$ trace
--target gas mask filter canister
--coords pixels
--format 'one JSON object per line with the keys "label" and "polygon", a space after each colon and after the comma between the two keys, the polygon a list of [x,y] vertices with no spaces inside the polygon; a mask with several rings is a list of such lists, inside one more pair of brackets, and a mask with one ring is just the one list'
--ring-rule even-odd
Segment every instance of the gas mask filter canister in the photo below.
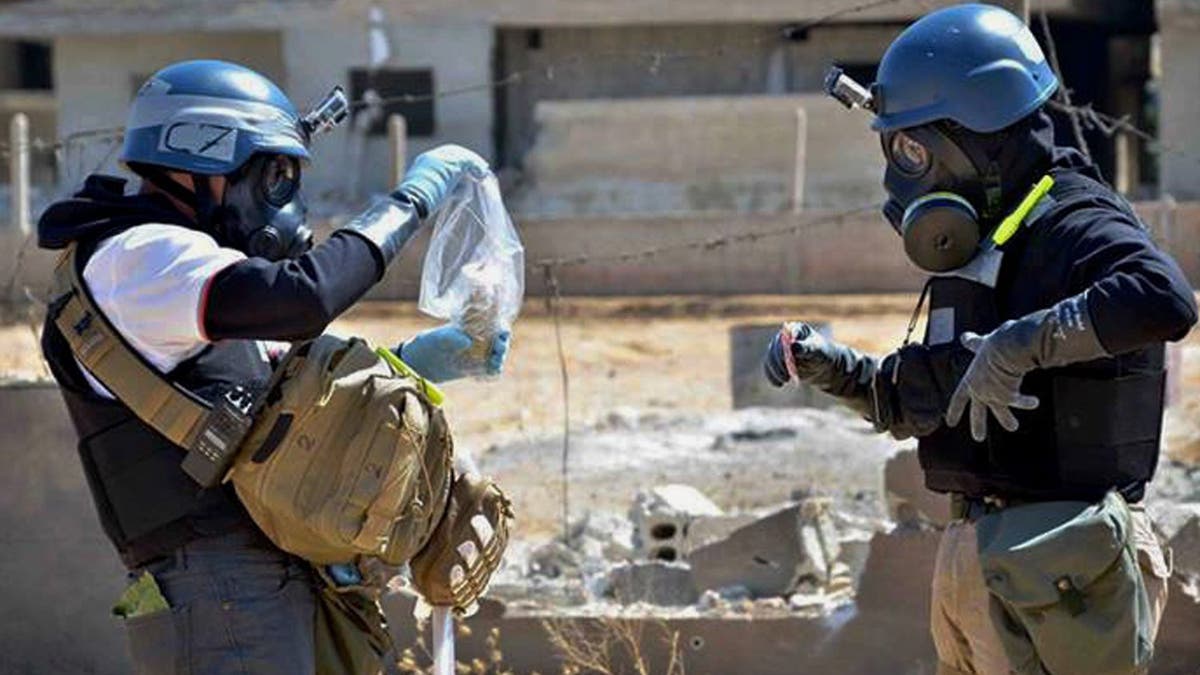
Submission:
{"label": "gas mask filter canister", "polygon": [[980,213],[963,193],[965,188],[982,196],[982,180],[977,169],[963,151],[943,133],[930,126],[885,134],[882,139],[888,167],[884,182],[890,198],[883,208],[885,216],[903,240],[906,254],[919,268],[932,273],[941,273],[964,266],[973,258],[984,235]]}

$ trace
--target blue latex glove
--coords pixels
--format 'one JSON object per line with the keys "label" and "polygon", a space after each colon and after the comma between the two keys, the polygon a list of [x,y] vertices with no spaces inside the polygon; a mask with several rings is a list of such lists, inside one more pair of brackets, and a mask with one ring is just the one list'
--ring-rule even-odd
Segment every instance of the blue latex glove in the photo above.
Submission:
{"label": "blue latex glove", "polygon": [[335,584],[341,587],[363,584],[363,580],[360,572],[357,566],[353,563],[344,563],[342,564],[330,565],[326,567],[326,571],[333,580]]}
{"label": "blue latex glove", "polygon": [[481,178],[490,170],[486,161],[473,151],[458,145],[449,144],[437,147],[418,156],[393,194],[412,203],[422,218],[437,210],[445,199],[454,189],[463,176],[469,173]]}
{"label": "blue latex glove", "polygon": [[501,372],[509,348],[510,334],[506,331],[499,333],[494,337],[488,357],[484,364],[474,364],[469,361],[469,356],[465,353],[472,345],[471,337],[456,325],[449,324],[420,333],[401,346],[398,354],[402,360],[428,380],[438,383],[459,379],[472,373],[481,365],[487,375],[496,375]]}

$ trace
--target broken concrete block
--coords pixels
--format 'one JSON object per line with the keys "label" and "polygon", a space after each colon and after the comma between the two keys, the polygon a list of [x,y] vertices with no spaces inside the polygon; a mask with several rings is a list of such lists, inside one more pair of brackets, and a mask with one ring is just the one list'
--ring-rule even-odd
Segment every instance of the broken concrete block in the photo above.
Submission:
{"label": "broken concrete block", "polygon": [[1200,626],[1200,590],[1196,577],[1186,580],[1177,576],[1170,580],[1169,597],[1156,641],[1153,674],[1166,673],[1188,675],[1197,672],[1196,664],[1200,663],[1200,642],[1197,638],[1197,631]]}
{"label": "broken concrete block", "polygon": [[[829,408],[836,405],[836,399],[808,385],[793,382],[781,388],[776,388],[767,381],[763,369],[763,356],[771,340],[780,330],[780,324],[750,324],[730,327],[731,357],[730,377],[734,410],[750,407]],[[827,323],[814,324],[822,334],[832,337],[832,332]]]}
{"label": "broken concrete block", "polygon": [[797,587],[802,581],[810,580],[819,587],[828,583],[831,566],[837,555],[837,540],[829,514],[829,502],[825,499],[812,499],[770,514],[735,531],[726,539],[694,549],[689,555],[697,585],[701,589],[713,589],[734,585],[745,585],[755,597],[784,596]]}
{"label": "broken concrete block", "polygon": [[672,484],[656,487],[637,496],[630,515],[634,526],[634,543],[639,556],[647,559],[673,561],[683,558],[688,550],[687,533],[689,525],[698,518],[723,515],[721,509],[701,492],[688,485]]}
{"label": "broken concrete block", "polygon": [[623,604],[645,603],[654,605],[673,606],[691,605],[697,602],[699,595],[693,580],[691,568],[686,563],[656,560],[625,563],[614,566],[609,571],[606,595]]}
{"label": "broken concrete block", "polygon": [[552,578],[558,578],[578,570],[580,566],[580,557],[578,553],[565,545],[560,541],[554,540],[537,547],[529,554],[528,567],[531,575]]}
{"label": "broken concrete block", "polygon": [[1193,503],[1175,504],[1155,504],[1150,513],[1156,527],[1172,551],[1175,575],[1182,577],[1200,578],[1200,503]]}
{"label": "broken concrete block", "polygon": [[883,478],[884,486],[883,490],[889,515],[897,524],[907,527],[919,527],[923,525],[930,525],[939,529],[944,528],[951,519],[950,497],[925,488],[924,473],[920,466],[917,451],[912,448],[895,453],[885,464]]}
{"label": "broken concrete block", "polygon": [[683,552],[685,556],[693,549],[727,538],[734,531],[749,524],[759,517],[753,513],[739,513],[714,516],[704,516],[693,519],[687,526],[685,548]]}
{"label": "broken concrete block", "polygon": [[632,556],[634,551],[634,525],[629,519],[618,514],[604,511],[589,511],[571,527],[571,548],[581,553],[585,559],[603,559],[612,561],[625,560]]}
{"label": "broken concrete block", "polygon": [[900,608],[914,616],[928,617],[933,570],[941,533],[935,531],[898,528],[892,532],[875,534],[871,540],[869,555],[856,595],[856,602],[859,610],[895,613]]}

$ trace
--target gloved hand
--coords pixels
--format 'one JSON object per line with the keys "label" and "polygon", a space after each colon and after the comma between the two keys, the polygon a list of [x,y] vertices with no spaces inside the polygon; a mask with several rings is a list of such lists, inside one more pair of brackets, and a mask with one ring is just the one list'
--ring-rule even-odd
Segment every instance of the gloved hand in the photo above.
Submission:
{"label": "gloved hand", "polygon": [[770,343],[764,361],[764,368],[767,379],[776,387],[781,387],[792,379],[807,381],[825,374],[836,365],[838,358],[846,355],[848,348],[829,340],[811,325],[801,322],[785,323]]}
{"label": "gloved hand", "polygon": [[878,360],[827,338],[812,326],[801,322],[784,324],[769,345],[764,361],[765,376],[774,386],[781,387],[793,378],[807,383],[835,397],[873,423],[878,431],[889,430],[891,423],[890,409],[880,406],[873,384],[879,369]]}
{"label": "gloved hand", "polygon": [[445,512],[425,546],[410,562],[414,585],[429,605],[453,607],[458,613],[469,613],[486,590],[492,576],[500,567],[507,544],[513,514],[510,501],[492,480],[473,474],[456,476],[451,488]]}
{"label": "gloved hand", "polygon": [[448,382],[468,375],[481,364],[488,375],[496,375],[501,372],[509,349],[511,333],[503,331],[494,336],[488,355],[482,364],[472,362],[472,358],[467,352],[472,346],[472,338],[456,325],[449,324],[419,333],[401,346],[398,354],[401,359],[426,379],[436,383]]}
{"label": "gloved hand", "polygon": [[1010,409],[1034,410],[1039,404],[1038,398],[1019,392],[1025,374],[1037,368],[1051,368],[1108,356],[1096,334],[1090,316],[1085,292],[1062,301],[1050,308],[1031,313],[1020,319],[1008,321],[984,337],[970,332],[962,334],[961,343],[976,354],[952,396],[946,414],[946,423],[952,427],[958,424],[969,403],[971,436],[978,442],[985,441],[987,433],[987,411],[991,411],[1003,429],[1012,432],[1020,425]]}
{"label": "gloved hand", "polygon": [[469,173],[481,179],[490,170],[487,162],[475,152],[461,146],[449,144],[436,147],[418,156],[393,194],[412,203],[422,218],[437,210],[445,199],[454,189],[463,176]]}

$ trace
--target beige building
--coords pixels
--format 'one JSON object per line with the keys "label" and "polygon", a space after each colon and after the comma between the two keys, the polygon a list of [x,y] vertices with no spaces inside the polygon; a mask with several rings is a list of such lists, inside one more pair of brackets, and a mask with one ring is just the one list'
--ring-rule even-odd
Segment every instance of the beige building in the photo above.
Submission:
{"label": "beige building", "polygon": [[[887,43],[914,17],[946,1],[904,0],[881,4],[833,0],[378,0],[182,1],[178,0],[41,0],[0,3],[0,116],[18,109],[34,113],[36,135],[62,138],[91,129],[121,126],[128,101],[145,76],[173,60],[207,57],[239,61],[274,77],[301,107],[315,101],[336,83],[358,98],[371,89],[392,102],[319,142],[307,181],[309,193],[337,203],[388,187],[389,149],[382,115],[400,111],[408,121],[408,156],[436,144],[454,141],[475,148],[504,170],[525,209],[549,215],[670,212],[696,210],[774,211],[801,206],[840,206],[878,192],[879,159],[864,120],[834,121],[837,110],[816,101],[825,68],[832,61],[869,80]],[[1151,37],[1157,30],[1152,6],[1136,0],[1046,0],[1050,16],[1064,71],[1077,99],[1143,124],[1154,119],[1155,91],[1151,84]],[[1183,135],[1181,106],[1200,89],[1184,81],[1196,71],[1173,55],[1194,53],[1196,40],[1175,25],[1162,33],[1164,73],[1159,85],[1164,136]],[[1105,171],[1132,192],[1152,192],[1158,177],[1138,143],[1122,145],[1093,130],[1088,139]],[[38,160],[73,183],[96,165],[115,170],[110,142],[92,139]],[[686,114],[691,97],[705,100],[696,130],[723,130],[705,158],[703,134],[691,133],[687,153],[652,125],[692,124]],[[807,108],[806,138],[787,140],[771,159],[736,157],[737,149],[769,147],[768,131],[791,127],[796,104]],[[685,160],[708,166],[723,160],[737,168],[738,182],[684,180]],[[1163,159],[1164,187],[1177,192],[1200,165]],[[20,81],[36,58],[46,74],[32,83]],[[646,171],[662,165],[676,168],[656,182]],[[827,186],[827,176],[845,177],[846,191]],[[1195,2],[1162,0],[1178,14]],[[748,176],[760,175],[769,185],[755,193]],[[745,97],[776,99],[775,103],[738,104]],[[582,137],[585,123],[597,125]]]}

